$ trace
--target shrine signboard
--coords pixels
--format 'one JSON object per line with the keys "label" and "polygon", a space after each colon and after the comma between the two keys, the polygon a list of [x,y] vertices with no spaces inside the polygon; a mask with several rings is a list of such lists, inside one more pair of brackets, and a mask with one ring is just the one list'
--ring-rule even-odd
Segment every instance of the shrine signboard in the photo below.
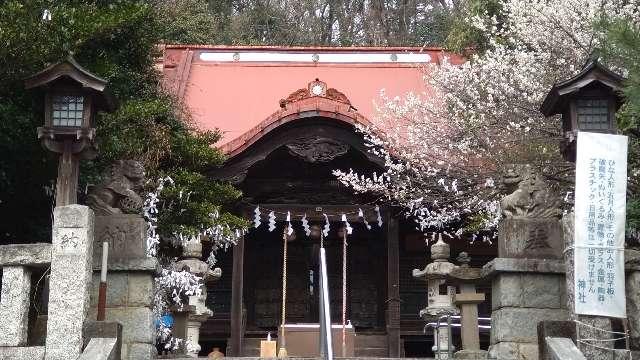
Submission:
{"label": "shrine signboard", "polygon": [[627,176],[627,156],[628,140],[625,136],[585,132],[579,132],[577,143],[575,205],[574,272],[575,314],[595,315],[622,318],[626,316],[624,265],[624,242]]}

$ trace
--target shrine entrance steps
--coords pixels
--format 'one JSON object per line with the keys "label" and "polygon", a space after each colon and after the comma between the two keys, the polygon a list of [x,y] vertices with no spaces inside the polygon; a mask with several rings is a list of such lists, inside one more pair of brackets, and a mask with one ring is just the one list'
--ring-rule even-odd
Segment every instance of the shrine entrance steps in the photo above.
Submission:
{"label": "shrine entrance steps", "polygon": [[[357,334],[354,339],[355,339],[354,349],[355,353],[355,358],[365,357],[368,358],[386,358],[388,351],[388,342],[387,335],[381,334],[380,335],[374,334]],[[263,338],[243,338],[243,355],[251,357],[258,357],[260,353],[260,341],[265,339]]]}

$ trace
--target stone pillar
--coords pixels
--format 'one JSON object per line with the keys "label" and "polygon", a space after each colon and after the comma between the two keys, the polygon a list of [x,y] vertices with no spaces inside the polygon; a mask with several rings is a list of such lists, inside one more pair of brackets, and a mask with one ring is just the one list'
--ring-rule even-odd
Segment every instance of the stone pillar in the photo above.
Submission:
{"label": "stone pillar", "polygon": [[489,350],[489,357],[494,357],[499,360],[515,359],[530,360],[538,359],[537,324],[541,321],[567,319],[565,281],[565,267],[562,258],[562,231],[560,221],[556,218],[540,218],[525,216],[511,216],[501,220],[499,227],[499,257],[484,266],[483,273],[492,279],[492,314],[491,343]]}
{"label": "stone pillar", "polygon": [[45,360],[65,360],[78,358],[81,354],[83,343],[83,327],[89,307],[89,292],[91,284],[91,263],[93,246],[94,226],[94,212],[85,206],[73,205],[54,208],[54,214],[50,284]]}
{"label": "stone pillar", "polygon": [[109,321],[117,321],[123,325],[121,359],[140,360],[155,358],[157,352],[155,348],[155,325],[152,311],[154,290],[154,276],[158,267],[157,259],[146,256],[146,224],[140,215],[116,214],[96,217],[95,238],[93,257],[93,280],[91,294],[91,319],[95,321],[97,314],[98,293],[102,251],[102,242],[106,241],[109,245],[106,306],[105,319]]}
{"label": "stone pillar", "polygon": [[0,308],[0,346],[23,346],[27,344],[28,328],[28,317],[30,302],[31,280],[31,272],[28,268],[21,266],[6,266],[2,268],[2,284]]}

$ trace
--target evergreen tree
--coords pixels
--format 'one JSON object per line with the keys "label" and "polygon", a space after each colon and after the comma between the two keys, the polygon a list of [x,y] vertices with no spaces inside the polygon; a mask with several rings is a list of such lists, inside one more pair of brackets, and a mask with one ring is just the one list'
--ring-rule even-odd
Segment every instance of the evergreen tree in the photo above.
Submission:
{"label": "evergreen tree", "polygon": [[[242,194],[228,185],[209,181],[204,174],[223,163],[224,157],[213,145],[220,138],[216,131],[199,131],[192,124],[187,113],[178,102],[160,88],[160,76],[154,67],[158,54],[157,45],[170,36],[177,36],[157,7],[143,1],[58,1],[31,0],[4,2],[0,7],[0,78],[3,85],[0,89],[0,188],[0,240],[5,243],[49,241],[57,158],[42,149],[35,135],[35,128],[43,124],[42,109],[34,107],[34,94],[24,90],[23,79],[53,63],[63,60],[70,54],[83,66],[109,81],[109,86],[121,105],[114,114],[99,114],[97,126],[99,156],[95,161],[82,163],[80,189],[99,182],[101,171],[116,159],[137,159],[144,163],[151,190],[155,188],[155,179],[170,177],[174,182],[174,186],[167,186],[160,196],[168,204],[158,218],[158,232],[165,237],[173,237],[177,234],[191,236],[213,226],[222,226],[231,237],[234,229],[244,227],[244,221],[225,210]],[[197,26],[189,27],[191,39],[205,39],[208,33],[197,33]],[[51,14],[51,20],[42,14],[46,11]],[[187,202],[180,194],[189,194]]]}

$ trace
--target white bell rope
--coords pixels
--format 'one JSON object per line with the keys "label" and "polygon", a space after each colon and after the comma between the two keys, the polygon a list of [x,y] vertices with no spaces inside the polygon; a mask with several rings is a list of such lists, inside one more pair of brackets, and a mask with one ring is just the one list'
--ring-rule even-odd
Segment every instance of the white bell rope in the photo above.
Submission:
{"label": "white bell rope", "polygon": [[344,358],[346,355],[346,322],[347,300],[347,293],[346,289],[347,285],[347,235],[348,231],[343,231],[343,256],[342,263],[343,261],[342,286],[342,357]]}

